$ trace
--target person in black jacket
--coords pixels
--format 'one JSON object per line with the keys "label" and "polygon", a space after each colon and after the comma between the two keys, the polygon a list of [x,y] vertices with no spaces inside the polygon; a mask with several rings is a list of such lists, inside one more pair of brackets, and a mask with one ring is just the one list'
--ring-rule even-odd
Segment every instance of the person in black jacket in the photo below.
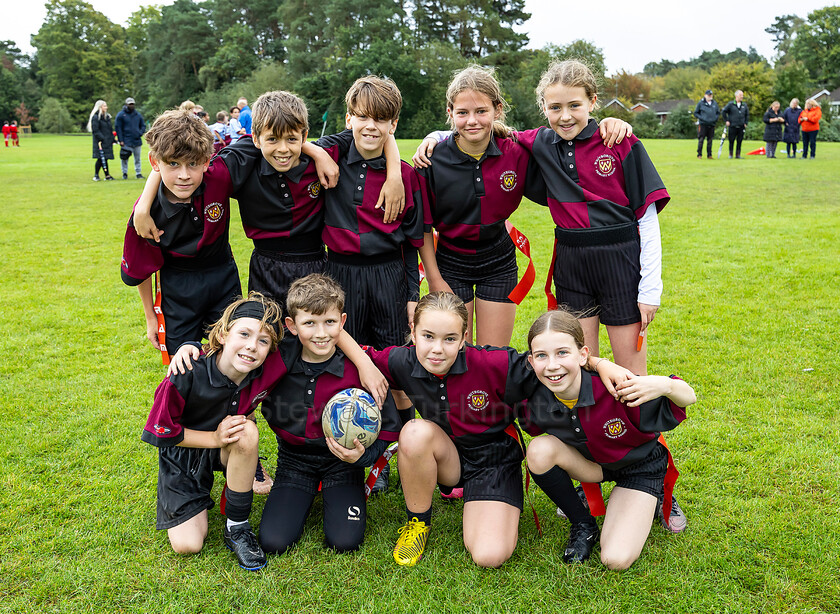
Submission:
{"label": "person in black jacket", "polygon": [[117,115],[115,121],[115,128],[117,135],[117,139],[121,147],[120,155],[122,175],[123,179],[127,179],[128,159],[133,153],[134,159],[135,176],[139,179],[144,178],[141,171],[141,160],[142,136],[146,129],[146,125],[143,116],[135,108],[135,99],[128,97],[122,109]]}
{"label": "person in black jacket", "polygon": [[717,103],[713,98],[713,94],[712,90],[707,90],[704,96],[697,104],[693,114],[698,121],[698,142],[697,157],[702,159],[702,150],[704,138],[707,140],[707,157],[712,160],[712,142],[714,138],[714,131],[717,120],[721,113],[720,109]]}
{"label": "person in black jacket", "polygon": [[100,169],[104,169],[105,175],[105,180],[113,180],[108,168],[107,160],[114,160],[113,148],[114,140],[111,116],[107,112],[107,103],[101,99],[96,101],[95,105],[90,115],[87,130],[92,133],[92,157],[96,160],[93,181],[100,181],[99,174]]}
{"label": "person in black jacket", "polygon": [[766,145],[765,149],[767,158],[775,158],[776,147],[778,142],[782,140],[783,132],[783,128],[785,121],[784,117],[779,113],[780,107],[780,101],[774,101],[764,114],[763,119],[765,124],[764,137]]}
{"label": "person in black jacket", "polygon": [[729,158],[733,158],[733,144],[737,143],[735,150],[736,157],[740,159],[741,146],[745,131],[746,126],[749,120],[749,110],[747,105],[743,102],[744,94],[742,90],[737,90],[734,95],[734,100],[729,102],[722,111],[722,115],[726,125],[729,129]]}

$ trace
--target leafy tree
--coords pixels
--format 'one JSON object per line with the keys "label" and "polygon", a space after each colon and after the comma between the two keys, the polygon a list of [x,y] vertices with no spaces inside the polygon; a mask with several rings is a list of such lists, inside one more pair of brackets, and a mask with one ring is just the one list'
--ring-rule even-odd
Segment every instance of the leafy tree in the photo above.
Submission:
{"label": "leafy tree", "polygon": [[22,89],[20,81],[14,69],[8,69],[4,66],[0,66],[0,122],[9,120],[13,117],[14,110],[21,101],[21,93]]}
{"label": "leafy tree", "polygon": [[745,100],[751,111],[751,116],[757,117],[769,106],[773,99],[773,88],[775,81],[775,73],[763,63],[754,63],[738,62],[718,64],[712,68],[707,81],[698,83],[694,92],[694,98],[699,100],[706,89],[714,90],[721,108],[734,96],[734,92],[739,89],[744,90]]}
{"label": "leafy tree", "polygon": [[259,65],[259,42],[249,27],[243,24],[238,23],[229,27],[222,36],[222,41],[211,58],[199,71],[199,79],[207,89],[215,89],[220,81],[224,83],[249,74]]}
{"label": "leafy tree", "polygon": [[838,68],[840,64],[840,6],[829,6],[810,13],[806,22],[797,29],[797,34],[790,44],[789,58],[804,62],[817,86],[826,88],[830,90],[840,85],[840,72]]}
{"label": "leafy tree", "polygon": [[461,56],[468,59],[477,59],[494,52],[519,50],[528,43],[527,35],[517,33],[511,28],[515,25],[522,25],[531,15],[525,11],[525,0],[414,0],[412,15],[415,25],[415,36],[421,45],[434,41],[452,43]]}
{"label": "leafy tree", "polygon": [[552,44],[546,45],[545,49],[552,60],[558,60],[575,59],[580,60],[586,64],[594,74],[599,83],[599,87],[604,83],[606,71],[605,57],[602,49],[598,47],[593,43],[589,41],[578,39],[565,46],[557,46]]}
{"label": "leafy tree", "polygon": [[622,70],[607,79],[606,86],[603,97],[605,100],[613,96],[618,98],[629,107],[638,102],[650,99],[651,84],[650,81],[642,76],[634,74]]}
{"label": "leafy tree", "polygon": [[673,69],[663,76],[661,84],[657,90],[651,92],[651,100],[661,101],[662,100],[677,100],[689,98],[693,98],[696,91],[698,83],[705,83],[708,79],[710,73],[698,67],[684,67]]}
{"label": "leafy tree", "polygon": [[773,24],[764,30],[773,37],[774,45],[780,59],[784,59],[788,53],[792,42],[797,32],[805,22],[805,20],[795,15],[785,15],[781,16],[777,16]]}
{"label": "leafy tree", "polygon": [[773,90],[773,98],[781,101],[783,106],[796,96],[804,105],[804,101],[813,91],[814,87],[811,81],[808,69],[803,62],[794,60],[784,64],[777,64],[775,70],[776,78]]}
{"label": "leafy tree", "polygon": [[208,13],[192,0],[176,0],[174,4],[161,8],[161,21],[150,21],[148,25],[148,43],[144,53],[147,64],[149,89],[149,104],[154,110],[175,106],[187,98],[194,97],[202,90],[198,72],[214,54],[218,46],[218,41],[208,21]]}
{"label": "leafy tree", "polygon": [[44,22],[38,32],[32,36],[32,44],[37,50],[38,75],[43,81],[43,86],[47,95],[64,100],[70,113],[80,124],[87,119],[87,113],[96,99],[111,95],[125,95],[125,86],[130,76],[128,47],[126,43],[124,30],[111,22],[89,4],[80,0],[48,0],[46,4],[47,14]]}
{"label": "leafy tree", "polygon": [[[205,3],[217,32],[224,32],[234,25],[246,28],[255,42],[255,61],[252,66],[256,66],[261,60],[284,60],[286,55],[285,42],[286,36],[280,14],[280,9],[284,4],[284,0],[249,0],[245,3],[241,0],[210,0]],[[238,74],[241,78],[247,76],[248,72],[243,70]],[[223,35],[223,40],[230,37]]]}
{"label": "leafy tree", "polygon": [[141,107],[145,108],[149,97],[149,84],[148,56],[146,52],[149,38],[149,26],[153,23],[161,23],[161,10],[155,6],[141,6],[138,10],[131,14],[127,22],[126,30],[126,41],[129,52],[131,72],[131,77],[128,87],[131,96],[137,99],[138,108]]}
{"label": "leafy tree", "polygon": [[67,109],[61,102],[54,98],[46,98],[42,106],[38,122],[38,127],[40,132],[55,133],[62,134],[73,129],[73,124],[72,119]]}

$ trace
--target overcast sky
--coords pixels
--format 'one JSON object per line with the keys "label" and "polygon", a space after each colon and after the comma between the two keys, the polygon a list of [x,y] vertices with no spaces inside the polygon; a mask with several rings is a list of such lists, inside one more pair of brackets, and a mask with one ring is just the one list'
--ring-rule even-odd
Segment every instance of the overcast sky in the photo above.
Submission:
{"label": "overcast sky", "polygon": [[[531,19],[518,29],[530,35],[531,47],[538,48],[548,43],[564,45],[576,39],[584,39],[592,42],[604,51],[609,74],[621,69],[639,73],[648,62],[664,59],[675,61],[691,59],[705,50],[717,49],[725,53],[740,47],[746,51],[751,45],[761,54],[771,60],[774,52],[772,39],[764,30],[780,15],[795,14],[806,19],[808,13],[818,8],[838,5],[834,0],[763,0],[759,2],[744,2],[690,5],[672,0],[648,0],[641,2],[626,0],[603,0],[590,3],[555,0],[526,0],[526,10],[532,13]],[[18,2],[14,11],[5,10],[4,15],[14,14],[14,19],[3,21],[11,27],[4,27],[0,38],[11,37],[24,52],[31,53],[30,36],[38,30],[46,14],[44,2],[35,0],[31,9]],[[150,2],[131,0],[87,0],[97,10],[103,13],[113,22],[125,25],[129,15],[141,4],[172,4],[173,0]]]}

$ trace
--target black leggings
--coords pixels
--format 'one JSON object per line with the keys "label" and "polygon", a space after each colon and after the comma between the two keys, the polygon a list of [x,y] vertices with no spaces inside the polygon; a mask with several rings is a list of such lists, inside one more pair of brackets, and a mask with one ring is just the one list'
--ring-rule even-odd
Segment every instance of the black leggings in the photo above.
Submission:
{"label": "black leggings", "polygon": [[96,159],[95,164],[95,176],[99,176],[99,171],[104,168],[106,176],[109,176],[109,172],[108,168],[104,167],[101,160],[100,159]]}
{"label": "black leggings", "polygon": [[[280,485],[272,489],[264,508],[261,521],[259,538],[261,546],[266,553],[282,554],[296,543],[300,538],[315,495],[291,486]],[[348,552],[357,550],[363,541],[366,524],[366,502],[362,485],[344,485],[331,487],[322,490],[324,511],[324,533],[327,547],[332,548],[339,552]]]}

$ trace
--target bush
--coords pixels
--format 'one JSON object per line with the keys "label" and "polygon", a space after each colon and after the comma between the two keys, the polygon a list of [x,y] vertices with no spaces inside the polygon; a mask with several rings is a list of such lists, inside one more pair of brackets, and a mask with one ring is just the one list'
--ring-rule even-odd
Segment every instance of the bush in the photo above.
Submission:
{"label": "bush", "polygon": [[633,125],[634,133],[639,139],[653,138],[657,138],[661,136],[662,132],[662,126],[656,115],[651,111],[647,110],[639,113],[635,113],[631,119],[631,124]]}
{"label": "bush", "polygon": [[670,112],[662,127],[662,136],[665,138],[697,138],[697,128],[695,123],[695,119],[692,114],[693,109],[685,105],[679,105]]}
{"label": "bush", "polygon": [[54,98],[49,97],[44,100],[37,124],[39,131],[49,133],[58,134],[62,134],[68,131],[73,131],[75,127],[69,112],[61,102]]}

